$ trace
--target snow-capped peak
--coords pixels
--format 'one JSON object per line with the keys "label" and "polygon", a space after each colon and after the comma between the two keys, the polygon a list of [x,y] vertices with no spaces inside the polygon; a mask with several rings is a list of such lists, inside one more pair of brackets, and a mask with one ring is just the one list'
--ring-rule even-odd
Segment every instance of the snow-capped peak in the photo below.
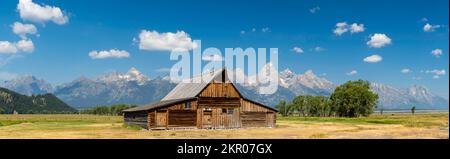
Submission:
{"label": "snow-capped peak", "polygon": [[313,77],[313,78],[317,76],[313,73],[313,71],[312,70],[308,70],[303,74],[306,76]]}
{"label": "snow-capped peak", "polygon": [[114,72],[95,78],[95,80],[97,80],[105,82],[124,82],[135,81],[139,84],[142,84],[148,81],[149,79],[148,77],[143,74],[138,70],[134,67],[133,67],[129,69],[127,73]]}
{"label": "snow-capped peak", "polygon": [[409,90],[407,91],[409,95],[415,97],[415,98],[424,100],[430,102],[432,101],[432,99],[434,96],[426,87],[414,85],[407,89]]}
{"label": "snow-capped peak", "polygon": [[285,79],[283,79],[286,83],[288,85],[301,84],[307,87],[311,88],[315,88],[327,90],[331,90],[335,87],[333,83],[323,78],[320,78],[315,75],[312,70],[308,70],[303,74],[296,75],[287,71],[283,71],[284,73],[288,73]]}
{"label": "snow-capped peak", "polygon": [[280,79],[281,77],[283,80],[287,80],[293,78],[296,74],[289,69],[286,69],[281,72],[280,73],[279,77],[280,75]]}
{"label": "snow-capped peak", "polygon": [[131,67],[128,71],[124,78],[125,78],[129,81],[132,81],[145,82],[149,80],[149,78],[143,74],[138,70],[134,67]]}
{"label": "snow-capped peak", "polygon": [[142,76],[142,73],[134,67],[132,67],[128,70],[127,74],[131,76]]}

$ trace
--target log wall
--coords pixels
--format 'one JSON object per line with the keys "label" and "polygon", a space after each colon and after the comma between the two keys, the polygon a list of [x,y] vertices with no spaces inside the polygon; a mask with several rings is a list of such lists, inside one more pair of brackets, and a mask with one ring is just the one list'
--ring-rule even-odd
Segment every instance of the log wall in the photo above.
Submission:
{"label": "log wall", "polygon": [[148,119],[148,115],[146,111],[142,111],[138,112],[132,112],[124,113],[124,120],[125,124],[130,125],[130,126],[134,125],[142,127],[146,129],[148,129],[148,122],[147,124]]}

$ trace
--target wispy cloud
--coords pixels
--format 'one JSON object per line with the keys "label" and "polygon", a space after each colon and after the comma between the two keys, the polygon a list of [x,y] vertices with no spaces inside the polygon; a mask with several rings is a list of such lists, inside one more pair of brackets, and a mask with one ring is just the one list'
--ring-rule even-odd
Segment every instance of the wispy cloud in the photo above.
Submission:
{"label": "wispy cloud", "polygon": [[412,70],[408,68],[405,68],[400,71],[400,72],[404,74],[412,73]]}
{"label": "wispy cloud", "polygon": [[128,58],[130,55],[127,51],[114,49],[112,49],[108,51],[93,51],[89,52],[89,56],[93,59],[98,59],[115,58]]}
{"label": "wispy cloud", "polygon": [[22,58],[24,56],[15,54],[13,55],[1,55],[0,53],[0,68],[7,64],[13,60],[18,58]]}
{"label": "wispy cloud", "polygon": [[298,47],[295,47],[291,50],[297,53],[304,53],[304,50],[302,48]]}
{"label": "wispy cloud", "polygon": [[440,77],[441,76],[446,75],[446,70],[444,69],[438,70],[440,69],[436,69],[432,70],[426,70],[425,72],[426,74],[430,74],[434,75],[431,77],[434,79],[439,79]]}
{"label": "wispy cloud", "polygon": [[14,73],[6,72],[0,72],[0,80],[10,80],[15,78],[19,76],[18,75]]}
{"label": "wispy cloud", "polygon": [[358,73],[357,70],[353,70],[347,73],[346,74],[346,75],[351,76],[356,75]]}
{"label": "wispy cloud", "polygon": [[422,22],[428,22],[428,18],[424,17],[421,19],[419,20]]}
{"label": "wispy cloud", "polygon": [[266,27],[262,28],[261,30],[263,33],[271,31],[270,30],[270,28]]}
{"label": "wispy cloud", "polygon": [[318,46],[312,49],[312,50],[316,52],[321,52],[327,50],[325,48]]}
{"label": "wispy cloud", "polygon": [[262,34],[263,33],[267,33],[271,31],[269,27],[265,27],[258,29],[256,28],[252,28],[249,30],[241,30],[240,33],[242,35],[244,35],[257,32],[259,29]]}
{"label": "wispy cloud", "polygon": [[319,11],[320,11],[321,8],[318,6],[315,7],[310,9],[309,8],[310,13],[314,14],[315,13]]}

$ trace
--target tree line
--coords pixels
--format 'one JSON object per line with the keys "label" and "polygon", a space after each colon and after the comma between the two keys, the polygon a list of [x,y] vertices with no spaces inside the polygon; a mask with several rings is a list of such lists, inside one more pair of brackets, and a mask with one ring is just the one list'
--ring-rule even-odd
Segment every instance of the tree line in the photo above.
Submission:
{"label": "tree line", "polygon": [[123,115],[123,113],[122,111],[126,109],[137,107],[137,105],[118,104],[117,104],[116,105],[106,106],[97,106],[95,107],[82,110],[80,110],[80,113],[83,114],[103,115]]}
{"label": "tree line", "polygon": [[300,116],[323,117],[335,116],[340,117],[352,117],[367,116],[371,114],[376,107],[378,99],[378,95],[370,90],[370,82],[363,80],[358,80],[354,81],[349,81],[337,87],[329,97],[321,96],[299,96],[295,97],[292,101],[288,103],[282,99],[276,107],[279,111],[282,116],[289,116],[296,115]]}

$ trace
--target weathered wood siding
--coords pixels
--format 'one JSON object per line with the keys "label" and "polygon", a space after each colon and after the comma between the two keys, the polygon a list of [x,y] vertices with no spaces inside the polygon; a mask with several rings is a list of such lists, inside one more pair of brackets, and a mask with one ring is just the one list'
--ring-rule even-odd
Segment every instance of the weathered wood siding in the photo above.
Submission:
{"label": "weathered wood siding", "polygon": [[162,110],[162,111],[160,110],[158,111],[156,111],[156,115],[155,119],[156,118],[155,124],[156,126],[154,127],[167,127],[167,111]]}
{"label": "weathered wood siding", "polygon": [[241,114],[242,126],[245,127],[263,127],[267,126],[267,121],[266,112],[242,112]]}
{"label": "weathered wood siding", "polygon": [[244,99],[241,99],[241,112],[274,112],[274,111],[264,107],[260,105],[253,102],[248,101]]}
{"label": "weathered wood siding", "polygon": [[222,112],[222,108],[216,108],[212,109],[211,124],[211,128],[216,129],[222,129],[239,128],[241,124],[240,123],[239,113],[239,109],[237,106],[235,109],[234,107],[234,111],[232,114],[224,113]]}
{"label": "weathered wood siding", "polygon": [[173,110],[196,110],[197,108],[197,101],[195,100],[189,101],[191,104],[191,109],[187,109],[186,106],[186,102],[181,103],[173,105],[163,109],[164,110],[168,110],[166,109]]}
{"label": "weathered wood siding", "polygon": [[264,107],[256,103],[242,99],[241,100],[241,116],[242,127],[275,127],[276,121],[276,115],[275,117],[276,112],[270,109]]}
{"label": "weathered wood siding", "polygon": [[240,97],[238,92],[234,86],[230,83],[211,83],[200,93],[199,97]]}
{"label": "weathered wood siding", "polygon": [[148,113],[148,128],[152,128],[156,127],[156,111],[152,111]]}
{"label": "weathered wood siding", "polygon": [[196,127],[197,121],[197,111],[195,110],[169,110],[168,117],[168,127]]}
{"label": "weathered wood siding", "polygon": [[273,127],[271,128],[275,127],[276,123],[276,113],[268,112],[266,115],[267,121],[267,126],[269,127]]}
{"label": "weathered wood siding", "polygon": [[222,108],[239,107],[240,105],[240,98],[232,98],[220,97],[212,98],[208,97],[198,98],[198,106],[201,108]]}
{"label": "weathered wood siding", "polygon": [[148,129],[148,122],[147,124],[148,118],[148,113],[145,111],[141,111],[139,112],[134,112],[124,113],[124,120],[125,124],[130,125],[134,125],[142,127],[146,129]]}

